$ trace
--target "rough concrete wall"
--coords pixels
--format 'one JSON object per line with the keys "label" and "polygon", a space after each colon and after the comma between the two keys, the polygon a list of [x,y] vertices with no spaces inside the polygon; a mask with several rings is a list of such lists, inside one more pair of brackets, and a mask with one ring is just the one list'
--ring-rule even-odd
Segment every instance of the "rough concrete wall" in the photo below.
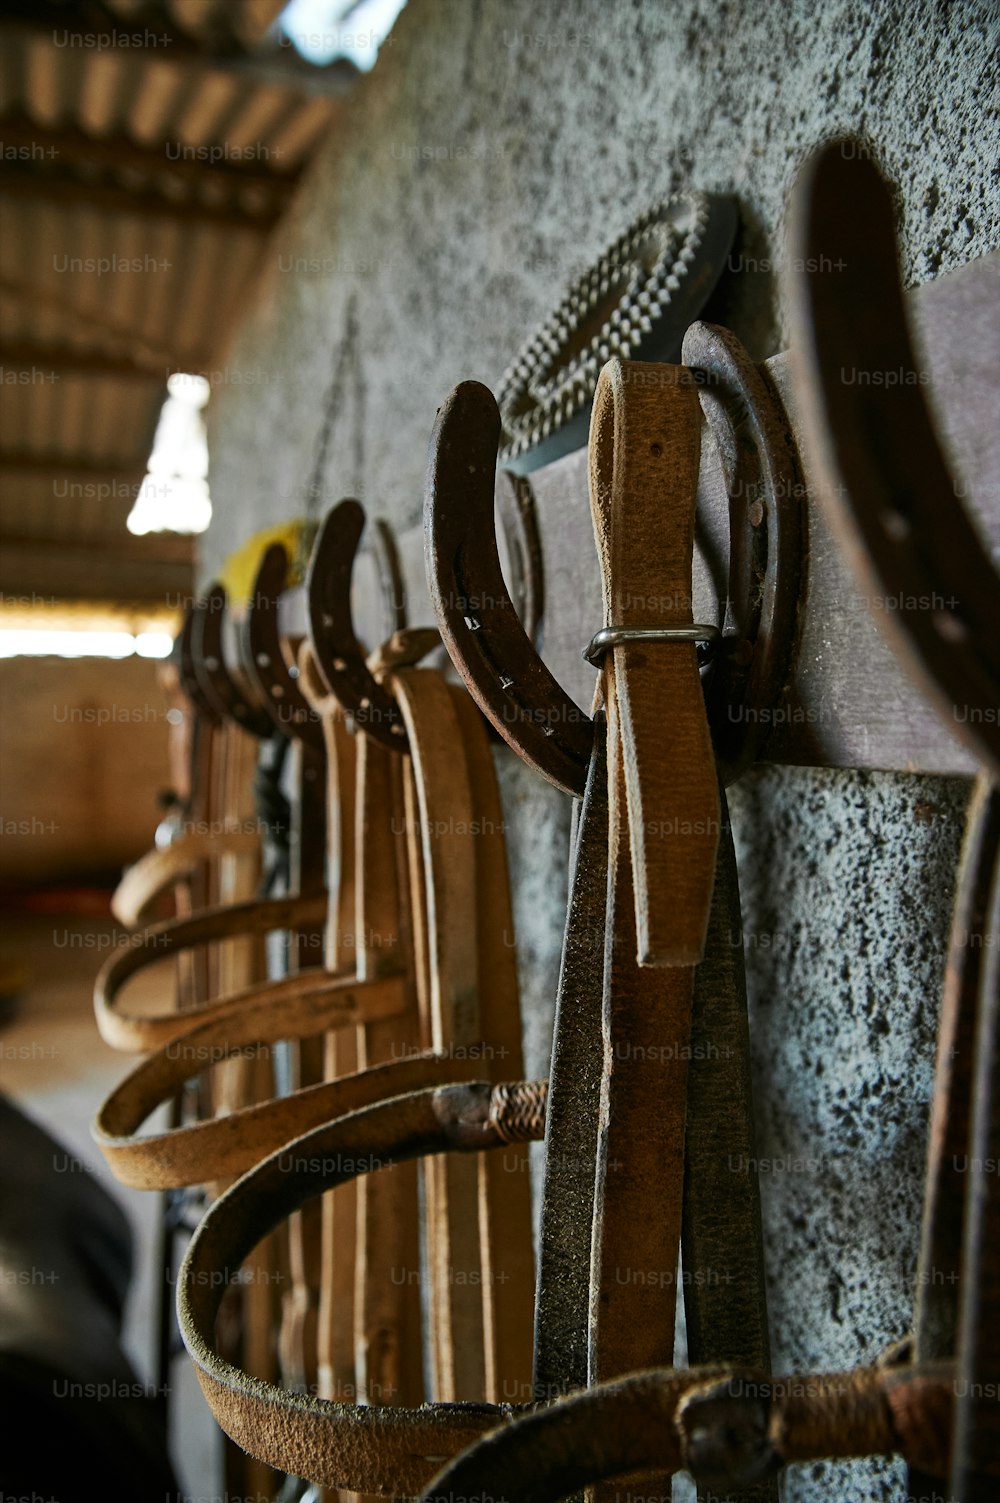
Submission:
{"label": "rough concrete wall", "polygon": [[[997,245],[996,139],[987,114],[998,6],[972,3],[719,3],[703,0],[608,5],[607,0],[541,5],[530,0],[411,0],[373,74],[358,87],[342,127],[317,161],[297,212],[269,253],[262,299],[245,324],[211,409],[212,486],[217,515],[202,552],[205,578],[251,529],[303,511],[330,373],[340,363],[340,397],[316,511],[351,493],[404,529],[419,520],[426,446],[435,405],[457,380],[473,377],[492,385],[564,287],[652,199],[684,183],[737,194],[743,228],[710,315],[732,326],[759,358],[785,343],[779,284],[786,194],[805,153],[827,134],[861,132],[899,189],[904,281],[913,286]],[[770,769],[752,775],[732,796],[742,860],[762,1158],[819,1161],[816,1170],[770,1169],[763,1182],[777,1370],[862,1361],[907,1328],[937,1001],[965,787],[960,781]],[[565,890],[567,804],[506,757],[501,765],[528,1022],[528,1069],[544,1069]],[[899,1499],[902,1469],[877,1463],[801,1469],[785,1482],[785,1499]]]}
{"label": "rough concrete wall", "polygon": [[[875,1359],[889,1341],[906,1333],[912,1310],[939,998],[953,887],[969,787],[964,779],[770,767],[753,773],[730,791],[739,862],[751,1017],[757,1135],[775,1372],[832,1370]],[[783,1486],[785,1503],[837,1498],[903,1500],[903,1467],[886,1461],[793,1468]]]}
{"label": "rough concrete wall", "polygon": [[987,185],[997,154],[988,38],[998,32],[996,3],[788,3],[784,0],[617,5],[598,0],[540,6],[536,0],[411,0],[373,72],[361,85],[336,136],[317,160],[299,210],[267,255],[265,299],[244,328],[212,407],[212,490],[218,516],[202,551],[207,572],[251,529],[298,512],[311,471],[324,392],[354,304],[359,334],[328,456],[325,503],[351,492],[404,525],[419,518],[426,447],[434,406],[459,379],[478,378],[493,387],[526,336],[551,309],[567,279],[585,269],[642,206],[683,182],[738,195],[743,229],[713,311],[762,359],[784,345],[773,265],[781,260],[785,195],[805,154],[824,136],[849,129],[867,135],[890,177],[901,185],[904,276],[910,285],[966,262],[998,243],[998,206]]}

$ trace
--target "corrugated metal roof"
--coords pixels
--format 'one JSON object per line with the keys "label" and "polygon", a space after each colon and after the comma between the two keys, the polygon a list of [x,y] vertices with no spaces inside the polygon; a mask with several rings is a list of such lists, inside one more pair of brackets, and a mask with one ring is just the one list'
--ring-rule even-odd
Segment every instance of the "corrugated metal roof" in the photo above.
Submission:
{"label": "corrugated metal roof", "polygon": [[[351,69],[342,64],[312,74],[274,42],[254,50],[282,7],[282,0],[169,0],[95,0],[85,7],[56,0],[12,0],[4,19],[0,57],[0,376],[0,539],[56,539],[92,545],[124,527],[172,369],[204,370],[217,381],[233,323],[247,302],[265,239],[284,208],[303,165],[329,126]],[[155,40],[146,47],[107,46],[83,25],[95,15]]]}

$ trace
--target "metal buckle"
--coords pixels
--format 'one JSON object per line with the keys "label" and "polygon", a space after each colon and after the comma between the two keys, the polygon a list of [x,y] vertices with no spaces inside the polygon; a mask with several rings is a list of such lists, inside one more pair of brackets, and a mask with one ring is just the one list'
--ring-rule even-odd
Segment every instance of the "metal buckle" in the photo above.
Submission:
{"label": "metal buckle", "polygon": [[620,626],[611,626],[598,631],[592,638],[582,654],[585,660],[598,667],[605,653],[616,646],[641,642],[654,643],[695,642],[710,654],[723,636],[718,626],[706,624],[694,624],[690,626],[675,626],[659,628],[628,628]]}

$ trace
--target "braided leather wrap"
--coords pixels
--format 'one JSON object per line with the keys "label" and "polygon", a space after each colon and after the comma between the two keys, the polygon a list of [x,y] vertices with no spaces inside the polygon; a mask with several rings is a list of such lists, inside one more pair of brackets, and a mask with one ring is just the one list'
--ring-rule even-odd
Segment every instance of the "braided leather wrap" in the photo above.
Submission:
{"label": "braided leather wrap", "polygon": [[539,1141],[544,1137],[548,1084],[547,1080],[517,1082],[493,1086],[489,1107],[489,1123],[499,1138],[508,1143]]}

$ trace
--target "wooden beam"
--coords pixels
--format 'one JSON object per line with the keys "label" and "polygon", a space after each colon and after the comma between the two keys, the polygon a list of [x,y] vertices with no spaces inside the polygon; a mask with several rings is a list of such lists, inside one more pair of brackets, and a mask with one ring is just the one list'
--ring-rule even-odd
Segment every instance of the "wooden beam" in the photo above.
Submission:
{"label": "wooden beam", "polygon": [[94,600],[174,604],[189,597],[192,588],[195,541],[188,538],[160,534],[137,539],[124,532],[99,535],[77,542],[68,539],[28,537],[0,537],[0,603],[54,603],[61,600]]}
{"label": "wooden beam", "polygon": [[209,157],[213,151],[226,152],[227,148],[206,144],[190,148],[176,139],[153,147],[141,145],[121,134],[96,137],[79,130],[43,128],[24,116],[0,118],[0,156],[33,164],[41,172],[58,168],[96,168],[116,175],[125,169],[137,171],[154,180],[191,189],[213,188],[229,194],[253,189],[286,204],[301,176],[301,168],[285,169],[280,164],[281,151],[244,160],[236,156]]}
{"label": "wooden beam", "polygon": [[96,460],[87,457],[48,452],[37,453],[28,451],[0,450],[0,474],[85,476],[92,479],[118,480],[145,474],[147,455],[119,460]]}
{"label": "wooden beam", "polygon": [[119,184],[89,184],[63,171],[26,170],[31,164],[6,164],[0,167],[0,195],[19,200],[45,200],[68,204],[80,204],[109,213],[119,213],[145,219],[153,218],[173,220],[180,223],[200,223],[252,231],[268,231],[280,218],[284,210],[284,203],[269,202],[257,212],[231,205],[215,205],[192,199],[173,200],[159,193],[143,190],[134,191]]}
{"label": "wooden beam", "polygon": [[110,356],[98,351],[74,349],[66,346],[52,346],[27,342],[0,344],[0,368],[28,371],[36,370],[56,380],[60,372],[121,377],[165,384],[169,372],[161,368],[146,365],[124,356]]}
{"label": "wooden beam", "polygon": [[35,552],[55,555],[70,552],[100,553],[118,563],[143,562],[152,559],[158,562],[189,565],[195,561],[196,540],[193,536],[171,533],[151,533],[139,538],[123,530],[101,532],[81,539],[39,534],[17,533],[0,533],[0,549],[29,549]]}
{"label": "wooden beam", "polygon": [[147,5],[141,17],[130,24],[101,0],[79,0],[71,5],[62,0],[6,0],[2,23],[31,31],[65,47],[73,46],[85,52],[114,51],[146,62],[150,60],[233,75],[251,84],[267,84],[305,95],[334,98],[346,94],[359,75],[356,66],[344,57],[322,67],[310,64],[289,46],[264,39],[254,47],[247,47],[229,25],[202,36],[178,28],[165,4]]}
{"label": "wooden beam", "polygon": [[149,339],[146,335],[101,313],[90,313],[78,308],[72,301],[53,292],[13,278],[0,276],[0,294],[41,309],[63,315],[87,330],[99,334],[103,343],[108,337],[125,345],[140,364],[151,369],[161,366],[165,371],[178,370],[194,373],[209,369],[211,363],[205,354],[185,352]]}

